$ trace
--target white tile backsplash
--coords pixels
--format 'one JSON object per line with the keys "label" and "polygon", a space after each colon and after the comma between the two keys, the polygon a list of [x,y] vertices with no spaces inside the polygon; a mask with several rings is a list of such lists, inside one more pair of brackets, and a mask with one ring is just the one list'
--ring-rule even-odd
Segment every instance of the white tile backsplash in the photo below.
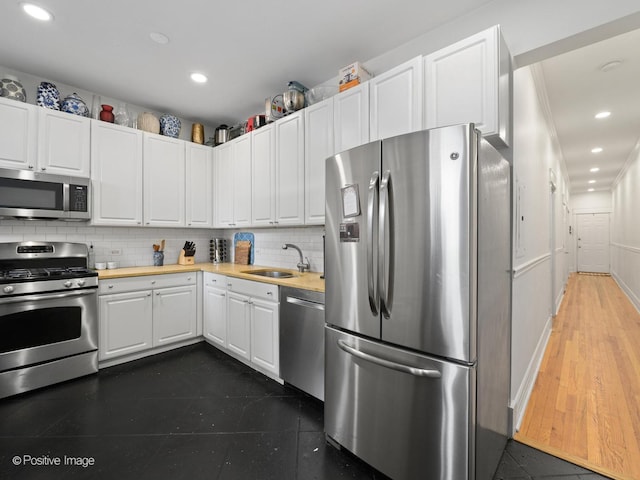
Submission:
{"label": "white tile backsplash", "polygon": [[[58,221],[42,221],[0,220],[0,242],[41,241],[64,241],[82,243],[94,246],[95,262],[115,261],[122,267],[152,265],[153,243],[158,244],[165,238],[165,264],[175,264],[184,242],[188,240],[196,243],[196,262],[209,262],[209,241],[213,238],[227,238],[230,257],[228,261],[233,261],[233,235],[240,230],[220,230],[140,227],[136,228],[120,227],[102,227]],[[283,243],[292,243],[301,248],[304,256],[309,258],[312,271],[323,272],[323,240],[324,226],[266,229],[242,229],[255,233],[255,264],[274,267],[295,269],[299,259],[297,251],[293,249],[282,250]],[[120,254],[114,254],[112,250],[120,250]]]}

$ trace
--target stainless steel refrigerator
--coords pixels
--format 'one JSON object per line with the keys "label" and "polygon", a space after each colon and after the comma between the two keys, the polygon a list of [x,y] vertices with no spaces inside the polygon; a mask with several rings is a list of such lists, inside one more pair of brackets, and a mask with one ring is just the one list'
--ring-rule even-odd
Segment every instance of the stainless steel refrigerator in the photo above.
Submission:
{"label": "stainless steel refrigerator", "polygon": [[469,124],[426,130],[370,143],[328,158],[326,169],[326,199],[325,428],[328,441],[343,447],[393,479],[463,480],[492,478],[506,442],[509,427],[511,219],[510,164]]}

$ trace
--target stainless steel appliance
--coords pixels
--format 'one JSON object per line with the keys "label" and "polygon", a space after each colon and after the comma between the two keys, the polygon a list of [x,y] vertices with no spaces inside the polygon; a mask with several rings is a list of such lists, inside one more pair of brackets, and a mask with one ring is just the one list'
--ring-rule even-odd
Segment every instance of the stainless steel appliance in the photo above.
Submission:
{"label": "stainless steel appliance", "polygon": [[439,480],[492,479],[507,439],[510,371],[510,164],[468,124],[412,133],[367,144],[328,158],[326,170],[326,340],[325,428],[328,440],[344,447],[395,480],[421,478]]}
{"label": "stainless steel appliance", "polygon": [[90,198],[90,178],[64,176],[23,170],[0,169],[0,217],[8,217],[34,219],[58,219],[70,221],[85,221],[91,219]]}
{"label": "stainless steel appliance", "polygon": [[97,298],[98,278],[96,272],[87,268],[88,248],[83,244],[59,242],[22,242],[18,243],[0,243],[0,398],[16,394],[91,373],[97,372],[98,325]]}
{"label": "stainless steel appliance", "polygon": [[324,303],[324,293],[281,286],[280,291],[280,324],[279,328],[280,348],[280,375],[284,381],[319,399],[324,400]]}

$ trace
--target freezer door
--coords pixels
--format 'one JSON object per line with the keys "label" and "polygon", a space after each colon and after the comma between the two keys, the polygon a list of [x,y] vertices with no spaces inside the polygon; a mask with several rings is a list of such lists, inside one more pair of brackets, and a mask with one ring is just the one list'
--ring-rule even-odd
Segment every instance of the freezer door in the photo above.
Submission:
{"label": "freezer door", "polygon": [[326,160],[326,199],[325,222],[326,237],[325,252],[326,303],[325,318],[327,323],[374,338],[380,338],[379,302],[377,276],[377,230],[380,171],[381,142],[373,142],[336,155]]}
{"label": "freezer door", "polygon": [[380,273],[382,321],[382,339],[395,344],[468,363],[476,360],[476,312],[475,289],[476,281],[475,188],[477,139],[471,124],[417,132],[383,141],[380,198]]}
{"label": "freezer door", "polygon": [[325,431],[330,438],[391,478],[398,480],[419,478],[445,480],[461,480],[474,478],[474,452],[475,368],[443,361],[410,352],[358,337],[326,327]]}

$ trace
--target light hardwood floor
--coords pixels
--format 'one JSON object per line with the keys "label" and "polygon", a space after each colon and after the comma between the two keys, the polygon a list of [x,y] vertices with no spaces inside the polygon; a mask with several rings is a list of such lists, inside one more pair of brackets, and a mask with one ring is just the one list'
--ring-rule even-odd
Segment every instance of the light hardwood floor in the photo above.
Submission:
{"label": "light hardwood floor", "polygon": [[570,278],[560,311],[554,320],[553,329],[521,427],[515,436],[516,440],[614,478],[640,480],[640,315],[611,277],[573,274]]}

